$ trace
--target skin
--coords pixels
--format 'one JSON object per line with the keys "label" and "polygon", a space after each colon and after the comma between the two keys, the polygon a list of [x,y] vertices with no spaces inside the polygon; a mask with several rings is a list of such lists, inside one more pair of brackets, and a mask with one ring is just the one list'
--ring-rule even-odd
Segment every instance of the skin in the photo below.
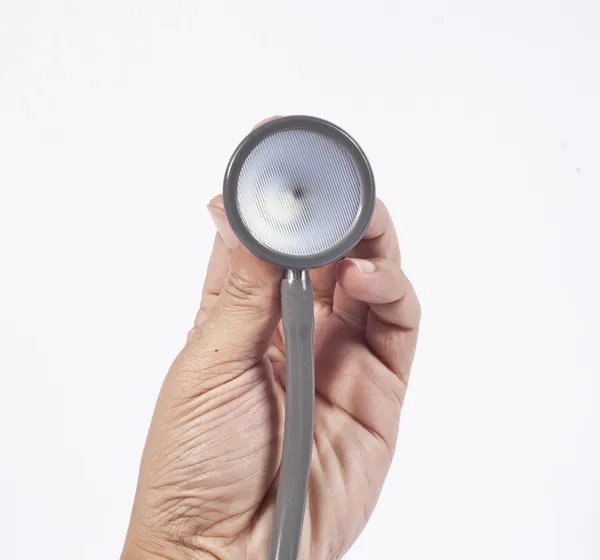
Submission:
{"label": "skin", "polygon": [[[272,524],[283,440],[285,388],[285,351],[280,316],[279,287],[283,272],[255,258],[240,244],[228,224],[221,196],[214,197],[207,208],[218,229],[207,272],[200,309],[186,344],[168,372],[157,403],[142,460],[137,490],[122,560],[267,559]],[[421,309],[413,287],[401,269],[399,246],[391,219],[383,203],[379,200],[369,228],[360,244],[341,262],[311,271],[315,300],[315,368],[316,386],[315,427],[309,488],[300,555],[302,560],[331,560],[341,558],[360,534],[374,508],[394,454],[400,416],[416,346]]]}

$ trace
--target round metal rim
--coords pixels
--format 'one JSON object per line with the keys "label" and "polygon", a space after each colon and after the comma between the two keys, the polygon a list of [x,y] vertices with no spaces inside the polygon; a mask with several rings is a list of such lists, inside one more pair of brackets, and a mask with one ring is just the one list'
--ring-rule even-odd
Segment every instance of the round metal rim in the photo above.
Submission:
{"label": "round metal rim", "polygon": [[[319,268],[340,259],[360,241],[369,225],[375,207],[375,186],[373,173],[367,157],[356,141],[340,127],[328,121],[314,117],[298,115],[283,117],[270,121],[253,130],[238,146],[230,159],[225,175],[223,188],[224,204],[228,220],[235,234],[245,247],[257,257],[276,266],[287,269],[302,269]],[[360,208],[353,225],[343,238],[327,250],[309,256],[298,256],[286,254],[270,249],[255,239],[243,222],[236,203],[238,178],[244,162],[253,149],[267,137],[277,132],[289,129],[303,129],[321,133],[341,143],[349,152],[357,169],[361,185],[361,195]]]}

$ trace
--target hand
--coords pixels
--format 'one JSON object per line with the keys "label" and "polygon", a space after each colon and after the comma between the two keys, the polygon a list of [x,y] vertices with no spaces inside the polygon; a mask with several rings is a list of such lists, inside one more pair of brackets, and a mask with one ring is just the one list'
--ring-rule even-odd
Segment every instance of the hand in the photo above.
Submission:
{"label": "hand", "polygon": [[[186,344],[169,371],[159,397],[144,452],[133,511],[122,559],[182,559],[257,560],[267,559],[283,439],[285,387],[285,351],[280,320],[279,288],[283,272],[255,258],[239,243],[228,224],[220,195],[208,207],[218,229],[204,287],[201,307]],[[416,345],[420,313],[419,303],[412,286],[400,268],[400,252],[391,219],[383,204],[378,201],[372,222],[363,240],[344,261],[311,271],[315,300],[315,430],[308,496],[301,549],[302,560],[328,560],[341,558],[363,529],[375,505],[394,452],[400,414]]]}

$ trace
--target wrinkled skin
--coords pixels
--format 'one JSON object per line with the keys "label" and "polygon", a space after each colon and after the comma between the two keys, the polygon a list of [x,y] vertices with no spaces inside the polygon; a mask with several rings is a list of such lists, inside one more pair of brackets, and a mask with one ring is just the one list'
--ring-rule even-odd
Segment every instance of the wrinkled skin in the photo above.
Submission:
{"label": "wrinkled skin", "polygon": [[[285,351],[280,320],[279,288],[282,272],[256,259],[239,243],[227,223],[221,197],[214,198],[208,208],[218,229],[205,283],[201,307],[185,347],[173,363],[160,394],[144,452],[133,511],[122,559],[217,559],[222,560],[267,559],[283,440],[285,388]],[[400,414],[416,344],[421,309],[413,288],[401,270],[398,243],[389,214],[380,201],[364,239],[344,261],[310,272],[315,294],[315,366],[316,388],[315,428],[309,489],[301,549],[302,560],[329,560],[341,558],[362,531],[376,503],[394,452]],[[375,267],[373,272],[365,271],[370,262]]]}

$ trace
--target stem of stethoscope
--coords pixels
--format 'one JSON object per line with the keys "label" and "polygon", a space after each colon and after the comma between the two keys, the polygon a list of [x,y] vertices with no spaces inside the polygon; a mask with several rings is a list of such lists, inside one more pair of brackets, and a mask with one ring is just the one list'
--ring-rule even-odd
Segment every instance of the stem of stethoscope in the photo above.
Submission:
{"label": "stem of stethoscope", "polygon": [[270,551],[270,560],[297,560],[298,556],[307,497],[312,450],[314,426],[314,404],[315,398],[313,342],[314,319],[312,286],[308,270],[286,270],[281,286],[282,321],[284,330],[286,357],[285,381],[286,403],[284,440]]}

